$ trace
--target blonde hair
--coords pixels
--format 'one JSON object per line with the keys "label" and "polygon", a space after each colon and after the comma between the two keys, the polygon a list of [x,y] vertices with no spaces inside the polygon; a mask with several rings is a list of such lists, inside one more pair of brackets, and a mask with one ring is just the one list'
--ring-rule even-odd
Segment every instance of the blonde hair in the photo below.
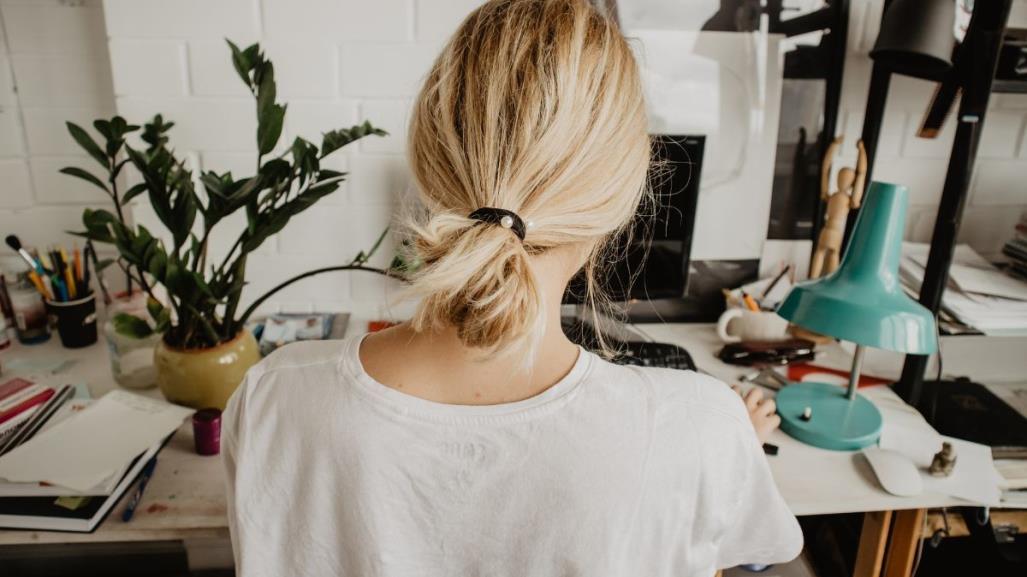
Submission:
{"label": "blonde hair", "polygon": [[[412,277],[412,291],[423,299],[411,323],[418,332],[455,326],[463,343],[494,353],[519,344],[531,348],[545,329],[542,296],[529,263],[530,257],[561,245],[578,244],[590,252],[585,271],[590,302],[602,300],[594,279],[608,240],[629,223],[645,192],[650,149],[641,83],[632,52],[616,23],[584,0],[492,0],[469,15],[437,58],[415,103],[409,133],[410,161],[424,210],[409,222],[411,247],[421,267]],[[485,206],[515,211],[529,226],[523,243],[510,229],[467,218],[471,212]]]}

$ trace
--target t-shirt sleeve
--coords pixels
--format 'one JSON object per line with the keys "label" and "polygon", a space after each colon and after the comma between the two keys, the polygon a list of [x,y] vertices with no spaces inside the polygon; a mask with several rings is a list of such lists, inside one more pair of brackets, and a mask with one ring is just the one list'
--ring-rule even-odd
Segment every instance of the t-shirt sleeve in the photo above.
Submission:
{"label": "t-shirt sleeve", "polygon": [[796,519],[787,506],[777,488],[761,446],[751,427],[740,427],[737,439],[742,445],[736,453],[742,462],[738,463],[739,483],[735,484],[737,491],[730,506],[734,512],[719,541],[717,559],[717,568],[728,568],[743,564],[771,564],[789,561],[798,556],[802,549],[803,537]]}
{"label": "t-shirt sleeve", "polygon": [[225,482],[227,515],[235,562],[238,574],[243,575],[241,550],[245,539],[245,528],[239,515],[246,508],[239,506],[240,495],[237,484],[239,480],[240,441],[244,441],[243,431],[246,425],[246,402],[248,383],[255,378],[255,370],[251,369],[235,392],[230,398],[223,413],[220,443],[220,454],[225,473]]}

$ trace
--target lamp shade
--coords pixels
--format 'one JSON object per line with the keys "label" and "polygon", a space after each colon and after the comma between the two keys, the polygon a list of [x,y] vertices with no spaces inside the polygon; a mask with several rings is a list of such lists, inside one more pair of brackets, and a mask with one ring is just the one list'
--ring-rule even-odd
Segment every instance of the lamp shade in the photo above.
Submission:
{"label": "lamp shade", "polygon": [[932,354],[937,346],[936,324],[933,313],[903,293],[898,273],[908,197],[907,187],[874,181],[870,187],[839,269],[821,279],[799,284],[788,295],[777,311],[780,316],[805,329],[862,345],[913,354]]}
{"label": "lamp shade", "polygon": [[870,55],[875,62],[884,66],[893,72],[924,79],[939,80],[952,68],[952,56],[955,45],[954,27],[956,6],[952,0],[892,0],[885,8],[878,37]]}

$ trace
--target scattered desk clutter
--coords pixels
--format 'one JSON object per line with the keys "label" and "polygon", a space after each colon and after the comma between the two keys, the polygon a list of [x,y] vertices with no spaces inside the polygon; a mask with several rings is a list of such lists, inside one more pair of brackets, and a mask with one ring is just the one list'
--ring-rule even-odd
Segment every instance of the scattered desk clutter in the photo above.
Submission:
{"label": "scattered desk clutter", "polygon": [[[0,3],[9,87],[0,81],[0,162],[5,184],[0,203],[0,500],[0,576],[8,577],[4,555],[67,544],[175,543],[192,564],[196,547],[220,548],[222,564],[175,573],[223,577],[233,571],[229,514],[247,498],[226,494],[224,465],[269,438],[266,454],[296,446],[286,434],[249,434],[240,417],[222,444],[226,405],[250,369],[270,354],[269,373],[293,352],[319,356],[339,339],[387,329],[417,316],[398,288],[422,277],[445,286],[438,323],[465,339],[464,320],[506,305],[554,319],[572,343],[610,359],[610,375],[694,370],[740,392],[762,450],[744,478],[754,494],[784,498],[778,512],[799,518],[807,545],[795,564],[726,566],[718,575],[897,577],[946,575],[946,561],[968,559],[953,575],[1022,576],[1027,559],[1027,112],[1027,0],[590,1],[588,31],[615,18],[614,34],[581,34],[580,42],[624,34],[638,55],[637,73],[607,48],[603,62],[645,97],[629,99],[642,124],[618,122],[617,141],[591,134],[615,104],[593,107],[584,141],[596,155],[637,128],[637,172],[640,183],[649,149],[646,201],[635,210],[604,200],[605,213],[624,211],[620,236],[556,296],[538,263],[552,249],[599,239],[586,201],[564,206],[548,186],[606,194],[599,172],[618,163],[555,158],[573,117],[562,113],[580,86],[608,97],[607,78],[563,83],[561,66],[546,65],[561,93],[537,111],[533,88],[479,101],[446,88],[482,50],[468,50],[428,71],[428,59],[481,2],[240,0],[220,12],[195,2],[23,1]],[[404,325],[318,375],[358,374],[374,398],[400,399],[418,386],[406,377],[391,391],[372,363],[410,370],[420,341],[392,359],[372,350],[410,328]],[[599,360],[581,355],[561,389],[542,389],[531,375],[531,415],[575,404]],[[490,126],[491,118],[530,119],[539,129],[511,146],[469,146],[471,133],[506,139],[515,128]],[[502,248],[504,258],[475,257],[431,275],[446,251],[465,246]],[[281,413],[315,397],[261,397],[262,390],[237,406]],[[473,69],[497,86],[532,87],[538,73],[504,79],[502,65]],[[727,532],[750,545],[773,532],[760,523],[738,523]],[[503,462],[487,450],[453,444],[444,456]],[[493,10],[490,22],[550,6],[527,1]],[[303,470],[284,457],[242,481]],[[473,266],[504,281],[448,286]],[[524,45],[511,67],[565,52]],[[422,227],[396,227],[397,216],[422,211],[433,217]],[[467,172],[434,187],[430,181],[453,166]],[[490,199],[456,200],[463,187]],[[452,193],[454,206],[432,200],[432,192]],[[513,237],[493,244],[492,224]],[[468,121],[483,102],[492,117]],[[466,469],[453,487],[474,488]],[[667,372],[687,384],[706,377]],[[310,512],[311,490],[294,511]],[[246,422],[290,426],[278,417]],[[474,34],[507,33],[490,23]],[[594,450],[607,467],[615,451]],[[662,441],[651,454],[673,459]],[[508,372],[489,369],[491,387]],[[429,127],[436,146],[418,145]],[[375,558],[393,561],[386,542]],[[747,514],[765,504],[746,497]],[[1019,515],[1003,526],[998,512]],[[26,31],[52,30],[42,41]]]}
{"label": "scattered desk clutter", "polygon": [[0,527],[50,530],[91,531],[131,485],[140,471],[154,458],[166,440],[192,411],[166,402],[119,390],[111,391],[99,399],[91,400],[85,387],[68,385],[54,386],[16,378],[0,385],[0,406],[10,406],[0,418],[0,434],[5,440],[0,451]]}
{"label": "scattered desk clutter", "polygon": [[312,314],[274,314],[252,323],[250,329],[258,340],[261,355],[266,356],[279,347],[289,343],[304,340],[342,339],[345,335],[349,317],[349,313],[316,313]]}
{"label": "scattered desk clutter", "polygon": [[[956,246],[952,265],[949,272],[950,279],[941,299],[942,328],[954,333],[980,332],[989,335],[1027,335],[1027,281],[1006,273],[990,263],[965,244]],[[903,284],[913,295],[919,292],[926,268],[929,245],[917,243],[904,243],[900,271]]]}

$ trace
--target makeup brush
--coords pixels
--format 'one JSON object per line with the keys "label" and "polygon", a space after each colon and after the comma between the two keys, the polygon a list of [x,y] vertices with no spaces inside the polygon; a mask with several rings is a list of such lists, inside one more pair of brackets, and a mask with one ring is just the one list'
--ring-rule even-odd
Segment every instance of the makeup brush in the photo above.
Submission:
{"label": "makeup brush", "polygon": [[45,275],[46,271],[42,266],[28,251],[24,249],[20,240],[15,234],[9,234],[5,240],[7,245],[20,255],[30,268],[41,275]]}

